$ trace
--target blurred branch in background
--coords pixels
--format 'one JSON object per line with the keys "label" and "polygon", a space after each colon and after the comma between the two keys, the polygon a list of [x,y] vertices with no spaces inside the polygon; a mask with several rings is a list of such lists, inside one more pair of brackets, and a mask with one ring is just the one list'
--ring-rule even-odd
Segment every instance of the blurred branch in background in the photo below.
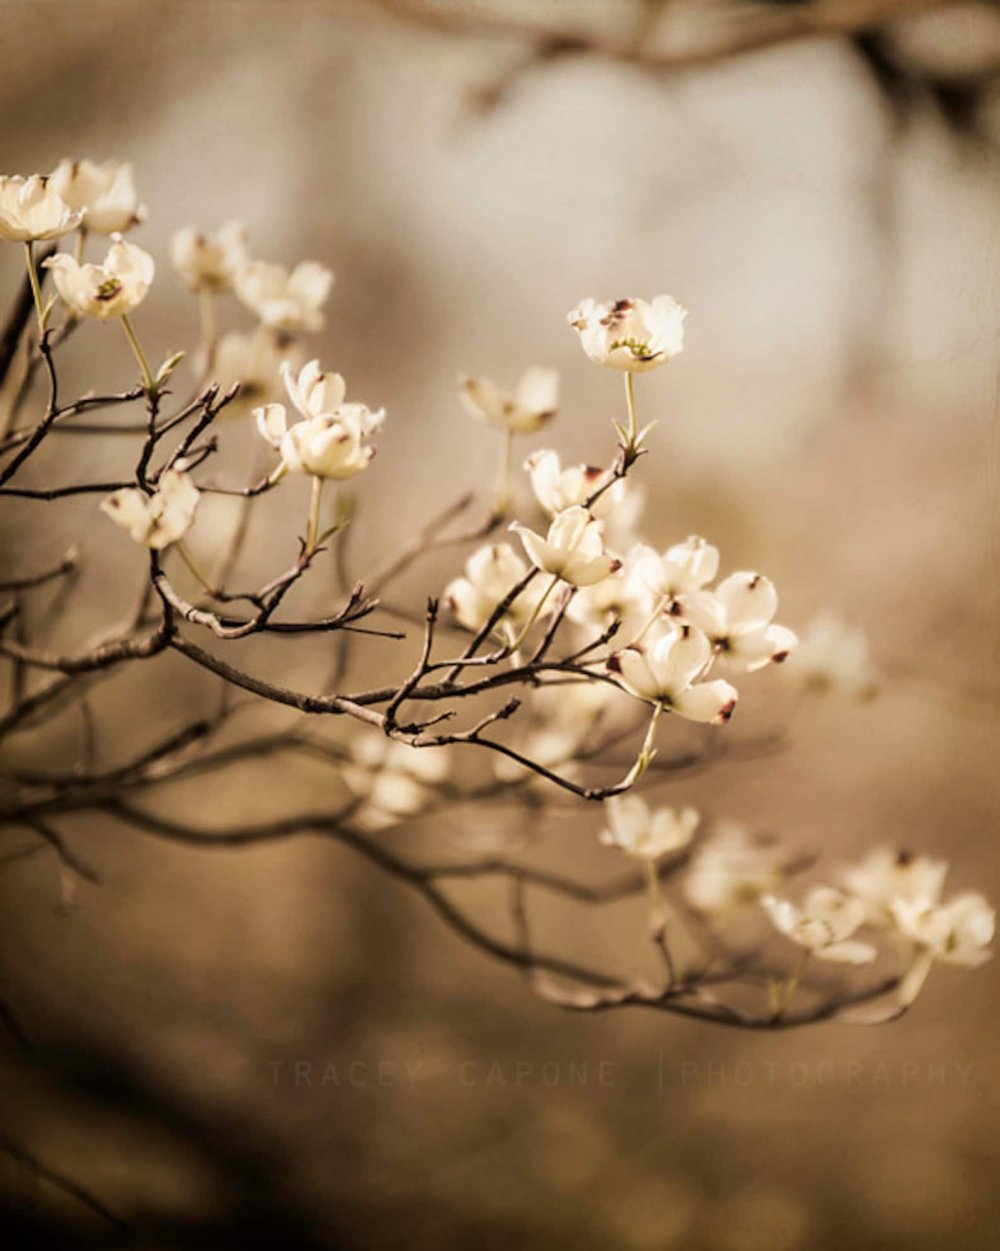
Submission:
{"label": "blurred branch in background", "polygon": [[615,0],[611,3],[526,5],[448,0],[372,0],[395,18],[443,33],[511,44],[508,66],[470,92],[470,102],[485,111],[500,106],[528,73],[569,57],[594,57],[620,63],[661,80],[795,42],[826,39],[842,42],[856,51],[889,105],[902,121],[921,108],[932,107],[955,132],[986,138],[986,113],[995,96],[1000,65],[1000,18],[995,0],[972,3],[955,0],[634,0]]}

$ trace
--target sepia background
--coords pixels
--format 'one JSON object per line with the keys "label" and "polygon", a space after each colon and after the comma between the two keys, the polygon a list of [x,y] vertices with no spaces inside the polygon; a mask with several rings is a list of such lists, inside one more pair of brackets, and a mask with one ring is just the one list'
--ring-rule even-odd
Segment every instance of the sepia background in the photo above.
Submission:
{"label": "sepia background", "polygon": [[[867,629],[883,683],[875,701],[819,700],[799,713],[789,749],[669,781],[662,794],[819,852],[820,870],[881,841],[950,859],[952,887],[997,895],[997,394],[1000,9],[984,4],[510,2],[417,4],[329,0],[7,0],[0,8],[0,170],[49,171],[62,156],[131,160],[150,218],[134,237],[157,258],[159,280],[135,320],[156,359],[195,339],[195,308],[166,261],[173,230],[243,217],[254,255],[287,263],[315,257],[337,272],[325,330],[308,345],[348,380],[349,396],[389,410],[378,458],[362,484],[353,553],[361,574],[450,498],[493,474],[495,445],[456,403],[455,377],[469,370],[510,382],[529,364],[560,369],[564,410],[539,443],[597,463],[611,456],[620,380],[586,361],[564,316],[581,298],[671,292],[690,310],[684,356],[637,383],[641,416],[660,421],[646,462],[646,534],[658,548],[697,532],[719,545],[726,569],[761,568],[779,585],[782,622],[797,629],[828,606]],[[39,1065],[3,1044],[1,1191],[13,1236],[48,1246],[129,1244],[29,1161],[74,1179],[159,1247],[550,1247],[783,1251],[840,1247],[987,1248],[996,1218],[996,972],[937,969],[911,1015],[881,1030],[827,1025],[785,1034],[733,1032],[642,1011],[572,1016],[536,999],[514,973],[461,944],[416,897],[334,844],[309,837],[243,850],[193,850],[93,820],[70,831],[101,879],[64,900],[54,860],[32,856],[0,871],[0,997],[54,1064]],[[127,612],[141,559],[84,501],[49,511],[27,506],[4,514],[3,562],[42,563],[78,537],[91,560],[78,629]],[[322,800],[324,775],[285,760],[178,794],[176,804],[229,824]],[[103,699],[130,743],[157,739],[213,693],[175,657]],[[594,916],[561,907],[539,916],[540,929],[564,949],[640,970],[647,964],[641,906],[629,903]],[[596,881],[617,867],[596,840],[601,814],[582,806],[539,824],[526,854]],[[132,365],[116,334],[95,325],[67,346],[66,393],[129,385]],[[453,850],[499,819],[472,813],[386,832],[394,846]],[[266,505],[252,560],[273,569],[305,504],[292,490]],[[789,704],[780,674],[762,675],[730,728],[738,738],[774,724]],[[17,759],[71,760],[73,727],[16,742]],[[458,572],[456,553],[407,583],[415,604]],[[227,420],[227,453],[248,465],[254,438],[246,411]],[[407,672],[385,641],[368,652],[376,682]],[[288,680],[305,687],[323,655],[303,647]],[[103,471],[119,450],[59,444]],[[0,254],[0,282],[13,294],[21,260],[13,247]],[[483,885],[478,907],[502,926],[504,901]]]}

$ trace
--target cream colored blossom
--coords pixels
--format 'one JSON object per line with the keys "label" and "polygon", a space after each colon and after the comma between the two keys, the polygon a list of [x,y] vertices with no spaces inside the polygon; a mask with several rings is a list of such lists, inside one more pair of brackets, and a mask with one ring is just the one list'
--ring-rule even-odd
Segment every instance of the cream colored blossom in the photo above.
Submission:
{"label": "cream colored blossom", "polygon": [[[453,580],[444,590],[443,604],[465,628],[476,633],[484,627],[497,607],[509,593],[528,573],[528,567],[508,543],[482,546],[466,562],[464,576]],[[529,618],[538,599],[538,590],[531,584],[511,604],[500,624],[504,632],[510,632],[510,627],[523,625]]]}
{"label": "cream colored blossom", "polygon": [[719,724],[731,718],[739,697],[738,691],[722,679],[702,681],[712,661],[712,648],[704,633],[690,626],[669,623],[660,635],[641,647],[629,647],[615,654],[608,662],[608,670],[617,676],[623,688],[638,699],[661,705],[683,717],[700,722]]}
{"label": "cream colored blossom", "polygon": [[795,662],[788,670],[789,678],[801,687],[821,691],[836,690],[855,700],[869,698],[876,690],[877,680],[871,657],[868,638],[862,629],[850,625],[835,613],[827,612],[812,619],[801,634],[795,655]]}
{"label": "cream colored blossom", "polygon": [[559,400],[559,375],[555,370],[532,368],[525,371],[513,391],[502,391],[489,379],[472,377],[461,380],[460,396],[469,412],[475,417],[505,428],[516,434],[534,433],[557,414]]}
{"label": "cream colored blossom", "polygon": [[162,550],[182,538],[192,524],[199,499],[199,492],[187,473],[169,469],[163,475],[155,492],[149,495],[137,488],[124,488],[115,492],[102,501],[100,507],[115,523],[127,531],[134,541],[154,550]]}
{"label": "cream colored blossom", "polygon": [[917,905],[935,906],[939,902],[948,866],[946,862],[878,846],[871,850],[861,861],[843,868],[839,876],[847,890],[866,905],[868,923],[885,926],[893,923],[893,905],[902,901]]}
{"label": "cream colored blossom", "polygon": [[361,824],[371,829],[387,827],[420,812],[433,800],[436,788],[448,778],[451,765],[449,752],[444,748],[415,748],[402,742],[388,740],[385,736],[364,734],[355,738],[351,745],[352,761],[343,766],[342,777],[349,790],[362,804],[357,818]]}
{"label": "cream colored blossom", "polygon": [[784,660],[797,644],[797,637],[791,630],[771,623],[779,602],[773,582],[758,573],[737,572],[724,579],[714,591],[696,591],[683,599],[683,618],[703,631],[717,650],[720,667],[732,673],[747,673]]}
{"label": "cream colored blossom", "polygon": [[636,576],[658,599],[675,600],[699,590],[716,577],[719,565],[719,551],[703,538],[690,535],[684,542],[672,546],[661,555],[648,546],[643,546],[634,553],[631,561]]}
{"label": "cream colored blossom", "polygon": [[72,209],[62,198],[46,177],[34,175],[26,179],[16,176],[0,176],[0,238],[16,242],[31,242],[58,238],[77,228],[83,219],[83,213]]}
{"label": "cream colored blossom", "polygon": [[170,242],[170,257],[175,270],[189,289],[197,293],[222,293],[232,289],[238,272],[246,263],[245,228],[239,220],[231,220],[214,232],[204,232],[191,225],[174,233]]}
{"label": "cream colored blossom", "polygon": [[107,235],[124,232],[145,220],[146,208],[138,203],[131,165],[110,161],[98,164],[90,160],[72,161],[64,158],[50,177],[50,183],[63,199],[72,209],[85,211],[83,226],[88,232]]}
{"label": "cream colored blossom", "polygon": [[810,891],[801,908],[786,900],[767,895],[760,902],[776,929],[816,957],[831,962],[854,964],[871,963],[878,953],[873,946],[856,940],[851,937],[866,920],[866,908],[862,901],[829,887],[817,887]]}
{"label": "cream colored blossom", "polygon": [[148,293],[155,273],[154,261],[148,253],[115,235],[104,261],[100,264],[80,264],[70,255],[61,252],[43,263],[52,270],[57,292],[74,315],[104,319],[127,315],[139,305]]}
{"label": "cream colored blossom", "polygon": [[784,877],[784,856],[777,844],[752,837],[742,826],[733,822],[722,822],[696,850],[683,883],[684,893],[689,903],[701,913],[716,915],[738,913],[757,906],[763,896],[778,889]]}
{"label": "cream colored blossom", "polygon": [[690,807],[679,810],[667,807],[652,810],[640,796],[632,793],[606,799],[604,806],[609,827],[599,836],[602,843],[618,848],[631,857],[654,861],[663,856],[681,851],[689,845],[700,820],[698,812]]}
{"label": "cream colored blossom", "polygon": [[645,630],[656,607],[653,597],[645,586],[635,576],[631,552],[624,557],[619,568],[613,570],[608,577],[590,586],[581,588],[570,601],[566,611],[567,617],[578,625],[587,627],[594,635],[600,634],[617,621],[619,625],[614,637],[614,645],[619,648],[627,647]]}
{"label": "cream colored blossom", "polygon": [[510,529],[519,535],[529,559],[538,568],[578,587],[589,586],[607,577],[616,566],[616,562],[604,552],[600,523],[582,506],[573,506],[559,513],[552,522],[545,538],[517,522],[511,524]]}
{"label": "cream colored blossom", "polygon": [[914,960],[902,980],[898,994],[901,1005],[911,1005],[917,997],[934,963],[940,963],[971,968],[980,967],[993,957],[989,948],[995,934],[995,911],[982,894],[971,892],[961,894],[942,904],[931,904],[924,900],[901,899],[894,902],[891,911],[899,931],[914,946]]}
{"label": "cream colored blossom", "polygon": [[302,261],[290,272],[283,266],[261,261],[252,261],[239,268],[235,278],[235,291],[240,300],[269,327],[291,333],[302,331],[318,331],[323,325],[322,309],[328,297],[334,278],[331,271],[315,261]]}
{"label": "cream colored blossom", "polygon": [[307,419],[332,419],[346,423],[358,429],[362,435],[370,434],[384,423],[385,409],[371,410],[361,403],[345,403],[346,385],[341,375],[323,371],[317,359],[310,361],[296,374],[287,360],[281,365],[281,373],[289,398],[301,415]]}
{"label": "cream colored blossom", "polygon": [[583,349],[591,360],[609,367],[630,372],[645,372],[666,363],[683,350],[685,309],[669,295],[661,295],[650,301],[626,298],[607,303],[586,299],[568,317],[569,322],[578,332]]}
{"label": "cream colored blossom", "polygon": [[[281,367],[286,361],[292,369],[301,366],[304,353],[294,344],[282,345],[273,331],[263,328],[252,334],[232,330],[222,334],[213,346],[211,361],[211,376],[219,385],[223,394],[233,383],[240,383],[238,402],[260,404],[276,400],[281,390]],[[223,411],[223,417],[232,409],[229,404]]]}
{"label": "cream colored blossom", "polygon": [[[562,468],[558,453],[549,448],[532,453],[524,462],[536,500],[551,517],[573,506],[584,506],[597,489],[609,479],[609,471],[604,468],[582,464]],[[625,494],[625,481],[621,478],[611,484],[589,507],[592,516],[600,520],[606,519],[622,504]]]}

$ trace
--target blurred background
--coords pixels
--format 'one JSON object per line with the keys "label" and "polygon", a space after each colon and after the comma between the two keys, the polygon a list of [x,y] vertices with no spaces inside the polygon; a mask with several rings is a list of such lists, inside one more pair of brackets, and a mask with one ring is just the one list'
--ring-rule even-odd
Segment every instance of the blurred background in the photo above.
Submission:
{"label": "blurred background", "polygon": [[[195,341],[195,307],[166,260],[172,231],[242,217],[253,255],[290,264],[309,256],[337,272],[325,329],[305,346],[348,380],[349,396],[389,410],[378,459],[362,484],[353,553],[360,573],[450,499],[493,474],[495,444],[458,406],[455,377],[476,371],[510,384],[528,364],[560,369],[564,410],[539,440],[571,458],[608,461],[621,380],[587,362],[564,318],[581,298],[672,293],[690,310],[685,355],[637,384],[641,417],[660,421],[646,462],[646,537],[659,548],[698,532],[720,546],[724,570],[759,567],[779,585],[782,623],[797,628],[830,606],[867,630],[883,685],[876,701],[819,700],[801,713],[790,749],[670,782],[663,794],[818,851],[824,867],[882,841],[950,859],[952,887],[997,895],[997,389],[1000,10],[990,4],[577,0],[420,3],[335,0],[8,0],[0,9],[0,170],[49,171],[62,156],[131,160],[150,219],[133,237],[157,258],[159,280],[135,321],[155,359]],[[35,856],[0,871],[0,997],[49,1064],[4,1045],[1,1186],[14,1244],[127,1246],[130,1239],[44,1172],[72,1179],[157,1246],[420,1247],[613,1247],[726,1251],[995,1245],[997,975],[938,969],[911,1015],[884,1030],[821,1026],[781,1035],[741,1033],[636,1011],[576,1017],[538,1001],[514,974],[461,944],[413,895],[333,843],[306,838],[238,851],[189,849],[90,819],[69,832],[102,879],[65,903],[55,862]],[[142,559],[83,502],[5,516],[4,558],[33,567],[79,536],[91,561],[78,628],[128,611]],[[285,759],[177,797],[225,824],[321,802],[325,775]],[[133,742],[159,739],[214,694],[176,657],[102,698]],[[538,924],[562,949],[645,968],[642,908],[628,903],[600,915],[554,907]],[[596,881],[617,866],[597,843],[601,814],[585,808],[542,823],[529,853]],[[93,325],[66,347],[65,393],[131,385],[131,364],[118,335]],[[290,491],[261,514],[252,560],[272,570],[302,501]],[[736,735],[769,726],[788,700],[778,675],[766,674],[740,709]],[[395,846],[446,850],[476,831],[475,812],[435,826],[388,831]],[[455,575],[464,557],[452,552],[407,585],[416,604]],[[72,726],[16,745],[56,763],[73,750]],[[226,429],[234,463],[248,463],[253,437],[245,410]],[[380,682],[406,671],[377,641],[369,671]],[[286,676],[301,686],[324,657],[304,646]],[[72,443],[88,470],[124,453]],[[13,294],[21,257],[4,248],[0,281]],[[503,899],[480,887],[482,916],[503,919]]]}

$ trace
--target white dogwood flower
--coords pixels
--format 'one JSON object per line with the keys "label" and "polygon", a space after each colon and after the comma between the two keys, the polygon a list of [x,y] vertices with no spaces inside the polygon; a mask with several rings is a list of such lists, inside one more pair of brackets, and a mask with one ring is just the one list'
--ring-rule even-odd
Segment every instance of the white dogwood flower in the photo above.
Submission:
{"label": "white dogwood flower", "polygon": [[829,612],[819,615],[810,621],[800,636],[794,663],[788,670],[790,678],[799,686],[817,691],[838,690],[850,698],[865,700],[875,693],[876,678],[871,659],[868,637],[861,628],[851,626],[835,613]]}
{"label": "white dogwood flower", "polygon": [[995,934],[995,911],[982,894],[971,892],[961,894],[942,904],[934,905],[922,900],[897,900],[892,906],[892,913],[900,933],[914,945],[916,953],[912,964],[903,979],[899,992],[900,1003],[908,1005],[914,1002],[935,962],[972,968],[980,967],[993,957],[989,947]]}
{"label": "white dogwood flower", "polygon": [[[445,588],[443,599],[445,606],[466,629],[476,633],[484,627],[497,607],[507,595],[528,573],[528,567],[508,543],[483,546],[471,555],[465,564],[465,576],[455,579]],[[510,625],[521,625],[528,620],[539,596],[532,585],[514,600],[502,619],[501,628],[509,629]]]}
{"label": "white dogwood flower", "polygon": [[127,315],[141,303],[147,294],[154,278],[155,268],[152,257],[141,248],[125,242],[120,235],[114,235],[105,259],[101,264],[79,264],[70,254],[60,253],[44,261],[45,267],[52,270],[57,291],[72,313],[79,316],[107,319]]}
{"label": "white dogwood flower", "polygon": [[897,899],[892,906],[893,915],[901,932],[919,946],[927,949],[937,961],[977,968],[992,958],[988,949],[995,932],[995,911],[982,894],[970,892],[958,895],[943,904],[933,905],[924,900]]}
{"label": "white dogwood flower", "polygon": [[661,555],[651,547],[643,546],[637,550],[632,560],[636,576],[660,600],[672,601],[700,590],[717,576],[720,552],[703,538],[690,535],[684,542],[674,545]]}
{"label": "white dogwood flower", "polygon": [[447,779],[450,769],[450,756],[446,748],[415,748],[403,742],[387,740],[385,736],[363,735],[353,739],[351,746],[352,761],[343,766],[342,777],[351,793],[364,803],[356,818],[368,829],[384,828],[418,813],[433,800],[435,788]]}
{"label": "white dogwood flower", "polygon": [[232,289],[238,272],[246,263],[245,228],[242,222],[231,219],[214,232],[204,232],[191,225],[174,233],[170,241],[170,255],[172,264],[186,286],[195,293],[222,293]]}
{"label": "white dogwood flower", "polygon": [[552,522],[545,538],[517,522],[511,524],[510,529],[519,535],[529,559],[536,567],[578,587],[589,586],[607,577],[618,563],[605,553],[600,523],[582,506],[574,506],[560,512]]}
{"label": "white dogwood flower", "polygon": [[[543,509],[552,517],[572,506],[583,506],[599,486],[609,478],[609,472],[605,468],[581,464],[562,468],[559,455],[556,451],[545,449],[532,453],[524,462],[535,497]],[[588,508],[596,519],[605,519],[622,503],[625,493],[625,481],[618,478]]]}
{"label": "white dogwood flower", "polygon": [[776,844],[752,837],[743,826],[733,822],[724,822],[719,824],[695,852],[683,883],[684,893],[688,901],[697,911],[711,915],[738,913],[759,905],[761,898],[779,888],[784,876],[784,854]]}
{"label": "white dogwood flower", "polygon": [[946,862],[883,847],[873,848],[861,861],[841,869],[839,876],[847,890],[865,904],[868,923],[885,926],[894,923],[893,905],[898,902],[936,906],[940,898],[948,868]]}
{"label": "white dogwood flower", "polygon": [[635,577],[631,552],[626,555],[619,568],[612,571],[608,577],[593,585],[579,589],[577,593],[570,601],[566,611],[567,617],[578,625],[588,627],[595,634],[603,633],[616,620],[620,624],[614,636],[615,645],[620,648],[629,646],[647,627],[656,604],[647,588]]}
{"label": "white dogwood flower", "polygon": [[145,220],[146,208],[138,203],[131,165],[110,161],[98,164],[90,160],[72,161],[64,158],[50,177],[50,183],[70,208],[84,211],[83,227],[89,232],[108,235],[124,232]]}
{"label": "white dogwood flower", "polygon": [[802,908],[769,894],[761,899],[761,905],[777,930],[818,958],[837,963],[860,964],[870,963],[878,955],[875,947],[850,938],[866,920],[866,908],[862,901],[830,887],[816,887],[807,895]]}
{"label": "white dogwood flower", "polygon": [[569,322],[578,332],[583,349],[591,360],[609,367],[630,372],[645,372],[666,363],[683,350],[685,309],[669,295],[661,295],[650,301],[626,298],[605,304],[587,298],[568,317]]}
{"label": "white dogwood flower", "polygon": [[[229,331],[221,335],[212,349],[211,374],[223,393],[234,383],[239,383],[240,389],[236,404],[245,404],[248,400],[257,405],[277,399],[280,389],[282,364],[287,361],[292,369],[301,366],[304,353],[295,345],[282,346],[273,332],[265,329],[249,335],[239,331]],[[223,412],[223,417],[234,408],[229,404]]]}
{"label": "white dogwood flower", "polygon": [[288,425],[286,407],[280,403],[271,403],[253,410],[260,435],[281,453],[283,463],[290,472],[306,473],[318,478],[340,480],[351,478],[366,468],[375,454],[375,449],[366,440],[358,424],[332,416],[310,418]]}
{"label": "white dogwood flower", "polygon": [[137,488],[122,488],[101,501],[100,507],[115,523],[127,531],[134,541],[154,550],[162,550],[182,538],[193,522],[200,494],[188,474],[175,470],[169,470],[163,474],[155,493],[149,495]]}
{"label": "white dogwood flower", "polygon": [[646,646],[625,648],[607,661],[608,670],[617,675],[621,686],[638,699],[661,705],[685,718],[704,723],[721,724],[731,717],[738,699],[738,691],[724,680],[701,681],[712,660],[711,644],[702,632],[691,626],[668,623],[662,634]]}
{"label": "white dogwood flower", "polygon": [[703,631],[717,650],[721,667],[733,673],[747,673],[784,660],[797,643],[797,636],[790,630],[771,623],[779,601],[773,583],[762,575],[750,572],[737,572],[724,579],[713,592],[699,591],[684,597],[683,610],[684,618]]}
{"label": "white dogwood flower", "polygon": [[700,820],[698,812],[690,806],[680,810],[669,808],[652,809],[640,796],[632,793],[608,798],[604,804],[609,827],[600,835],[600,841],[606,845],[617,847],[631,857],[653,861],[663,856],[680,851],[689,845]]}
{"label": "white dogwood flower", "polygon": [[559,374],[552,369],[532,368],[525,371],[512,392],[503,391],[487,378],[470,377],[463,379],[460,385],[460,396],[468,411],[478,419],[485,420],[517,434],[534,433],[557,414],[559,401]]}
{"label": "white dogwood flower", "polygon": [[340,374],[322,371],[318,359],[310,360],[296,375],[289,361],[281,365],[281,374],[290,400],[302,416],[308,419],[330,418],[353,425],[364,435],[370,434],[384,423],[385,409],[372,411],[366,405],[358,403],[345,403],[346,385]]}
{"label": "white dogwood flower", "polygon": [[291,333],[299,331],[318,331],[323,325],[322,310],[334,280],[333,272],[315,261],[302,261],[290,272],[283,266],[262,261],[251,261],[241,267],[235,277],[235,291],[240,300],[269,327]]}
{"label": "white dogwood flower", "polygon": [[65,202],[48,178],[38,175],[26,178],[16,176],[0,176],[0,237],[15,242],[29,242],[59,238],[77,228],[83,220],[83,211],[76,211]]}

